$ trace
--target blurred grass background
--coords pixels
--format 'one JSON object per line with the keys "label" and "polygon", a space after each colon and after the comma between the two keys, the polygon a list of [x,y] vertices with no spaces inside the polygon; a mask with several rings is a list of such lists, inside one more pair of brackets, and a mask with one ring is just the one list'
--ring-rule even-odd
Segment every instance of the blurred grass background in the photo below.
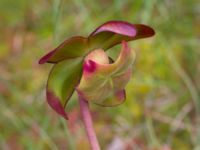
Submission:
{"label": "blurred grass background", "polygon": [[[102,149],[115,150],[200,150],[200,126],[199,122],[200,114],[200,52],[199,48],[200,36],[200,2],[196,0],[109,0],[36,0],[32,1],[22,0],[0,0],[0,30],[1,34],[0,39],[0,149],[5,150],[83,150],[89,149],[85,132],[80,119],[79,108],[76,96],[73,97],[66,109],[69,113],[70,120],[67,122],[58,116],[47,104],[45,100],[45,86],[47,78],[51,65],[38,65],[38,61],[40,57],[63,41],[67,38],[76,35],[81,35],[86,36],[98,26],[103,23],[110,20],[122,20],[134,23],[144,23],[154,28],[157,34],[152,38],[130,42],[131,47],[137,52],[137,58],[134,69],[132,79],[127,87],[127,100],[123,105],[111,108],[102,108],[91,104],[95,127]],[[119,49],[119,46],[112,49]]]}

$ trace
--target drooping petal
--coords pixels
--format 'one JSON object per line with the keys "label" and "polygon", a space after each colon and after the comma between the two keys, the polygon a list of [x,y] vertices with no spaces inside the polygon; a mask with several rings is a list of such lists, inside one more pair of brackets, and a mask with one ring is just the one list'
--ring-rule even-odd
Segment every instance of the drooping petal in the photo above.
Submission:
{"label": "drooping petal", "polygon": [[76,85],[79,83],[81,75],[82,65],[82,58],[76,58],[74,59],[68,59],[60,62],[54,65],[54,66],[52,69],[48,79],[46,92],[47,96],[47,100],[50,106],[59,114],[63,116],[63,117],[67,119],[67,116],[64,109],[74,90]]}
{"label": "drooping petal", "polygon": [[[97,58],[91,57],[87,57],[85,60],[83,70],[83,74],[80,83],[77,88],[77,89],[86,100],[91,101],[100,105],[108,106],[117,105],[123,102],[125,98],[125,93],[124,89],[126,85],[131,77],[131,68],[135,59],[135,52],[130,49],[125,41],[123,42],[122,43],[122,48],[117,60],[113,63],[111,64],[99,62]],[[107,62],[109,62],[108,56],[102,54],[101,56],[103,60],[104,59],[106,59],[102,57],[107,57]],[[102,53],[103,49],[100,53],[98,54]],[[91,56],[92,54],[94,52],[91,52]]]}
{"label": "drooping petal", "polygon": [[56,63],[65,59],[69,59],[79,57],[87,53],[88,47],[87,42],[87,38],[79,36],[77,36],[68,39],[61,44],[56,48],[44,56],[39,60],[39,63],[42,64],[47,62],[52,63]]}
{"label": "drooping petal", "polygon": [[139,24],[131,24],[127,22],[121,21],[109,21],[100,26],[93,32],[92,32],[88,38],[89,38],[89,44],[91,51],[92,49],[101,48],[106,50],[108,49],[124,40],[125,41],[129,41],[141,38],[144,38],[152,36],[155,34],[154,30],[150,27],[145,25]]}

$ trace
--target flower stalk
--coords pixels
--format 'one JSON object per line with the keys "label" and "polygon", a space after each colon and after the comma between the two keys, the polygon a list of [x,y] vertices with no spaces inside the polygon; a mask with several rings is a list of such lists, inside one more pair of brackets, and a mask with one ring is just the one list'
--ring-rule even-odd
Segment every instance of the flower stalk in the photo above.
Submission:
{"label": "flower stalk", "polygon": [[98,141],[93,125],[91,114],[89,109],[89,105],[87,101],[85,100],[79,95],[79,97],[80,109],[82,118],[86,131],[89,142],[91,149],[92,150],[100,150],[99,142]]}

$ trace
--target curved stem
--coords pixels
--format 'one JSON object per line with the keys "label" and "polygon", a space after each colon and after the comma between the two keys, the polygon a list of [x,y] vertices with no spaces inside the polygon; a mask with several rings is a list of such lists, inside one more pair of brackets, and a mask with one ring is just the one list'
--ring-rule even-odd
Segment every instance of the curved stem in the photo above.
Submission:
{"label": "curved stem", "polygon": [[87,101],[85,100],[79,95],[79,97],[80,109],[83,121],[86,131],[87,135],[90,145],[91,149],[94,150],[100,150],[99,142],[98,142],[95,131],[94,131],[92,119],[91,114],[89,109],[89,105]]}

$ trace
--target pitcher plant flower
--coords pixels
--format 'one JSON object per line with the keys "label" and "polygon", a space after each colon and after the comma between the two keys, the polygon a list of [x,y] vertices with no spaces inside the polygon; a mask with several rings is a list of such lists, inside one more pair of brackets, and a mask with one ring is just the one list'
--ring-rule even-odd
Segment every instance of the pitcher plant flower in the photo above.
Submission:
{"label": "pitcher plant flower", "polygon": [[[100,149],[93,127],[88,102],[91,102],[103,106],[115,106],[124,102],[126,98],[125,89],[126,84],[128,83],[131,77],[132,69],[135,58],[135,53],[129,46],[127,42],[138,39],[150,37],[155,34],[154,30],[150,27],[142,24],[133,24],[122,21],[109,21],[100,26],[87,37],[77,36],[72,37],[63,42],[56,48],[44,56],[39,60],[39,64],[49,63],[53,63],[54,65],[49,75],[46,88],[46,95],[48,104],[60,115],[66,119],[68,119],[67,113],[65,112],[65,108],[75,90],[79,96],[80,108],[83,120],[87,133],[91,148],[96,150]],[[121,50],[116,61],[107,55],[106,51],[116,45],[121,43]]]}

